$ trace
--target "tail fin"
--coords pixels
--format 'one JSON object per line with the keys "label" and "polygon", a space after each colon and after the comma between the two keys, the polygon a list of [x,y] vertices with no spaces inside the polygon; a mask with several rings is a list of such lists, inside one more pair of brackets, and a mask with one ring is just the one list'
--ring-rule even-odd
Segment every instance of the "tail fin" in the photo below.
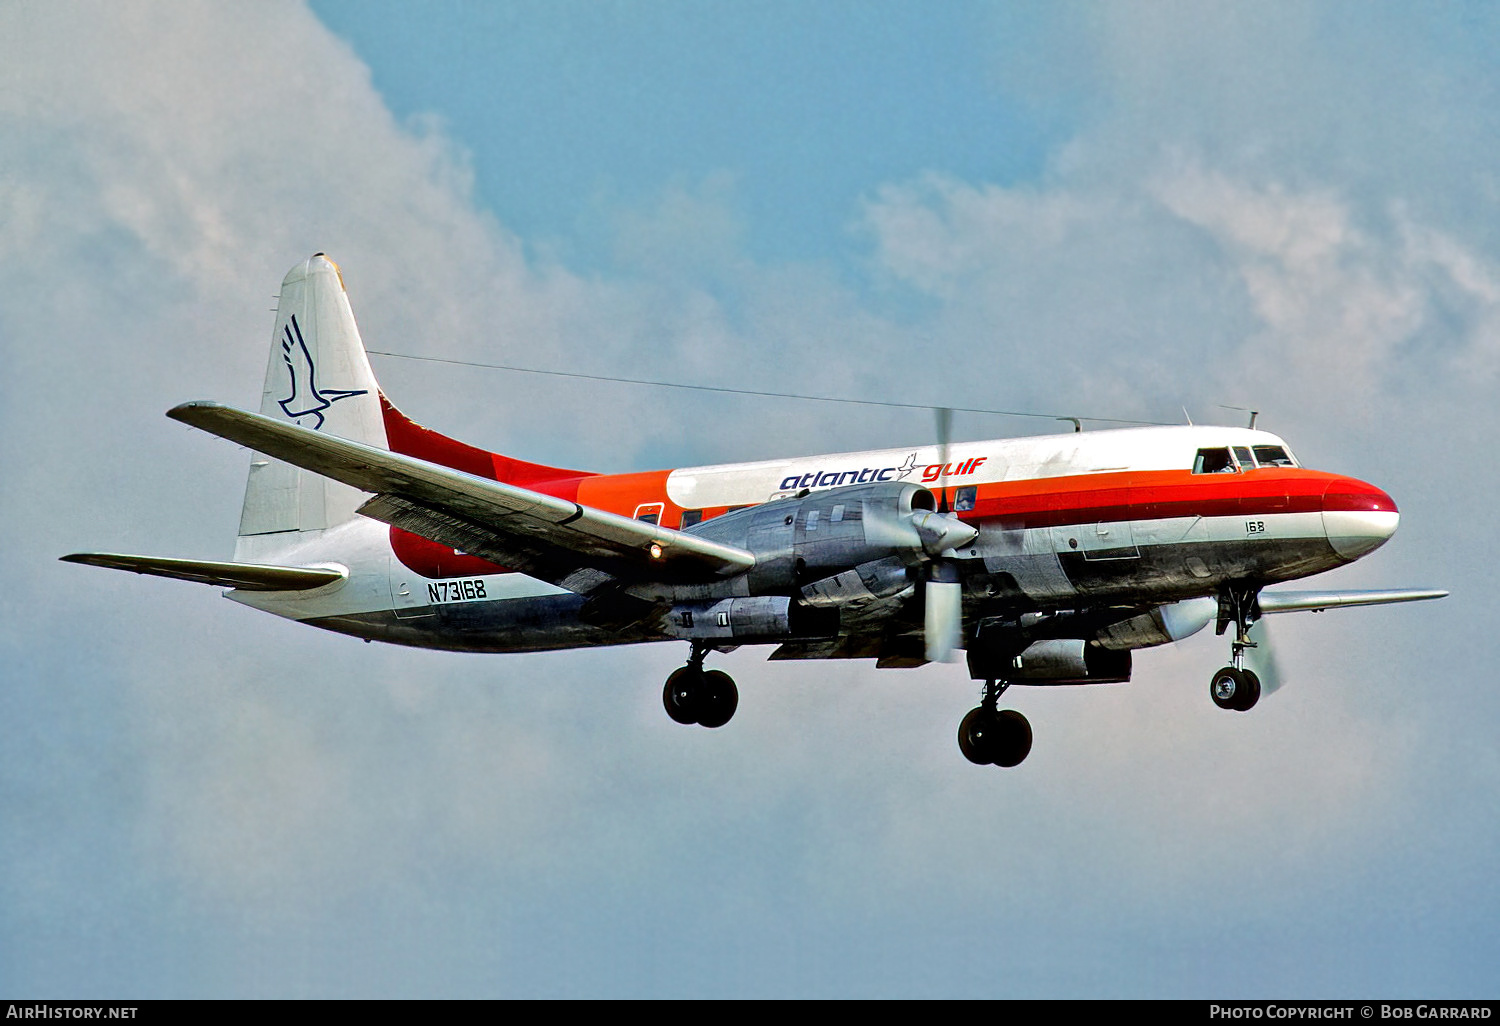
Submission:
{"label": "tail fin", "polygon": [[[384,448],[388,446],[377,383],[368,361],[337,266],[321,252],[290,270],[282,282],[260,413],[334,435]],[[251,460],[235,558],[263,559],[267,553],[297,542],[295,532],[320,531],[351,520],[364,497],[358,490],[256,453]]]}

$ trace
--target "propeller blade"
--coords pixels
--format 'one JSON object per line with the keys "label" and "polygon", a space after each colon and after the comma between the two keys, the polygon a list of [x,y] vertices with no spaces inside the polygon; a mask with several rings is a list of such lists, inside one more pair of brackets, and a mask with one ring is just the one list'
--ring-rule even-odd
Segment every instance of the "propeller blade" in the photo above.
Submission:
{"label": "propeller blade", "polygon": [[[938,444],[938,465],[945,470],[949,462],[949,445],[951,437],[952,415],[953,411],[949,408],[941,407],[934,409],[936,421],[936,433]],[[937,482],[939,494],[939,512],[948,513],[947,497],[944,478],[940,477]]]}
{"label": "propeller blade", "polygon": [[924,641],[926,658],[933,662],[951,662],[962,641],[962,596],[956,568],[945,560],[933,563],[925,591]]}
{"label": "propeller blade", "polygon": [[1279,689],[1284,683],[1279,662],[1276,656],[1266,618],[1262,617],[1249,627],[1249,636],[1256,646],[1245,651],[1245,666],[1256,674],[1260,681],[1262,695],[1269,694]]}

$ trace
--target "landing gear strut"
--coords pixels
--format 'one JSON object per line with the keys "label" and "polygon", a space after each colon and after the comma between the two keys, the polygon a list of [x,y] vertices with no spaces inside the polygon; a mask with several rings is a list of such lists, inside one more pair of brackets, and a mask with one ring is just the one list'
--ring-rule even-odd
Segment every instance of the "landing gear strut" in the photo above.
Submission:
{"label": "landing gear strut", "polygon": [[722,671],[703,669],[703,661],[710,648],[694,642],[688,663],[671,674],[664,685],[663,703],[669,717],[681,724],[697,724],[710,728],[718,728],[730,721],[737,707],[738,701],[737,688],[732,678]]}
{"label": "landing gear strut", "polygon": [[1215,704],[1222,709],[1244,712],[1252,708],[1258,701],[1261,694],[1261,685],[1257,674],[1243,666],[1244,653],[1248,649],[1257,647],[1248,634],[1249,628],[1261,615],[1257,598],[1259,589],[1230,586],[1219,597],[1220,606],[1216,633],[1222,635],[1232,622],[1235,627],[1235,636],[1231,646],[1231,664],[1215,672],[1210,683],[1210,695]]}
{"label": "landing gear strut", "polygon": [[1004,767],[1015,767],[1027,757],[1032,745],[1032,731],[1028,720],[1016,710],[997,710],[998,697],[1010,686],[1005,682],[990,680],[986,682],[981,704],[965,715],[958,730],[958,743],[963,754],[971,762],[980,765],[992,764]]}

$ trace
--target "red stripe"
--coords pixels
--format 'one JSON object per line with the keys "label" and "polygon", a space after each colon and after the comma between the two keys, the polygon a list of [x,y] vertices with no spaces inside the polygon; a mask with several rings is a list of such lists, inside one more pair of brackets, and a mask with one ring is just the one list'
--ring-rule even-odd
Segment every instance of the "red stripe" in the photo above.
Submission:
{"label": "red stripe", "polygon": [[1041,479],[978,486],[976,507],[962,516],[966,520],[996,520],[1018,527],[1044,527],[1069,524],[1192,517],[1263,515],[1330,510],[1376,510],[1396,512],[1395,504],[1385,492],[1363,482],[1325,472],[1265,468],[1244,474],[1194,475],[1187,471],[1135,472]]}
{"label": "red stripe", "polygon": [[[484,478],[512,484],[575,501],[580,482],[594,474],[537,464],[514,459],[463,443],[417,424],[404,415],[381,392],[380,399],[388,446],[392,451]],[[488,575],[515,572],[475,556],[455,554],[452,548],[392,526],[390,530],[390,546],[398,560],[409,569],[430,579]]]}
{"label": "red stripe", "polygon": [[1398,512],[1397,508],[1390,496],[1372,485],[1350,478],[1341,478],[1330,485],[1323,498],[1323,509],[1329,511]]}
{"label": "red stripe", "polygon": [[409,569],[429,579],[492,575],[516,572],[475,556],[455,553],[452,548],[396,527],[390,527],[390,542],[392,551],[400,562]]}
{"label": "red stripe", "polygon": [[380,397],[388,447],[392,451],[492,480],[496,480],[571,499],[576,495],[578,480],[596,475],[590,472],[571,470],[518,460],[463,443],[417,424],[404,415],[381,392]]}

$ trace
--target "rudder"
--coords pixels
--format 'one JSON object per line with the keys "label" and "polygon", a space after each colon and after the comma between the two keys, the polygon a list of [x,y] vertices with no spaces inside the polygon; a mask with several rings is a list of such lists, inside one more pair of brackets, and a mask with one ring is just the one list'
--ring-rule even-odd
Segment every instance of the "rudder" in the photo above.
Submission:
{"label": "rudder", "polygon": [[[384,448],[388,447],[379,393],[337,266],[321,252],[292,268],[282,282],[260,413],[318,431]],[[352,488],[255,452],[251,460],[235,557],[263,557],[267,549],[295,542],[295,537],[272,538],[267,536],[323,530],[353,519],[365,495]]]}

